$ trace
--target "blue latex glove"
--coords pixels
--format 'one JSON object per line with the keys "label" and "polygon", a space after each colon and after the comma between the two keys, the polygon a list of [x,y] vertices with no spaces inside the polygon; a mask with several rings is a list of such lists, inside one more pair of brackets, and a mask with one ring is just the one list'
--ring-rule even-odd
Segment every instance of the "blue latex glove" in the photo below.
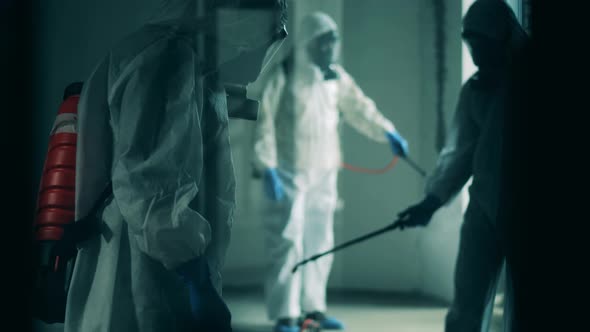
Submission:
{"label": "blue latex glove", "polygon": [[406,140],[396,131],[392,131],[394,132],[387,132],[386,135],[389,141],[394,154],[401,157],[406,157],[408,154],[408,144]]}
{"label": "blue latex glove", "polygon": [[277,170],[273,168],[270,168],[265,171],[264,176],[264,187],[265,191],[269,198],[276,201],[280,201],[283,197],[284,193],[283,185],[278,175]]}
{"label": "blue latex glove", "polygon": [[213,286],[210,280],[208,265],[205,258],[199,257],[180,266],[175,271],[188,288],[192,315],[196,323],[196,327],[198,331],[208,331],[231,332],[231,314],[228,308]]}

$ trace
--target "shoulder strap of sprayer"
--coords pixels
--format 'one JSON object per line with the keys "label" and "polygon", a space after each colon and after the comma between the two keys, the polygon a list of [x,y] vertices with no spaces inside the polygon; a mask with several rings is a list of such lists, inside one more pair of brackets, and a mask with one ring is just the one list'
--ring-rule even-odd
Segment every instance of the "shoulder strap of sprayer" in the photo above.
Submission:
{"label": "shoulder strap of sprayer", "polygon": [[99,211],[113,194],[112,182],[109,182],[96,201],[86,216],[82,218],[64,226],[64,231],[63,235],[55,249],[56,249],[55,255],[68,259],[75,256],[78,245],[96,235],[101,234]]}

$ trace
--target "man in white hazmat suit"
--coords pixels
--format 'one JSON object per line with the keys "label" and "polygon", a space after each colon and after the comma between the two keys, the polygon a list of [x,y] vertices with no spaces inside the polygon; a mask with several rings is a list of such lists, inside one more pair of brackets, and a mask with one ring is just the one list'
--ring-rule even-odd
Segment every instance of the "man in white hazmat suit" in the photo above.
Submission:
{"label": "man in white hazmat suit", "polygon": [[[262,68],[264,56],[285,38],[285,2],[280,0],[255,1],[243,0],[219,0],[205,16],[197,17],[199,0],[162,0],[154,18],[113,48],[99,64],[84,85],[79,106],[79,128],[76,188],[76,219],[84,217],[107,183],[112,180],[113,195],[100,212],[102,233],[80,245],[68,298],[65,322],[65,332],[98,331],[189,331],[218,332],[231,331],[231,316],[221,297],[221,269],[229,242],[235,202],[235,184],[228,132],[228,113],[223,82],[245,84],[255,80]],[[213,197],[205,197],[205,204],[216,211],[210,216],[198,209],[197,200],[205,180],[211,180],[212,173],[218,189]],[[211,154],[217,155],[214,167],[209,163]],[[206,58],[215,52],[218,56]],[[206,48],[214,44],[215,50]]]}
{"label": "man in white hazmat suit", "polygon": [[[521,57],[528,38],[509,6],[504,1],[490,0],[478,0],[468,10],[463,21],[463,38],[468,46],[474,62],[479,70],[463,86],[459,99],[449,139],[438,160],[436,168],[429,178],[426,188],[426,199],[399,214],[401,227],[426,226],[437,209],[454,198],[472,176],[473,178],[469,190],[470,198],[461,230],[459,252],[456,263],[454,299],[446,318],[445,332],[473,332],[487,329],[487,321],[482,326],[486,304],[490,304],[506,251],[505,243],[506,239],[505,228],[498,216],[499,191],[501,182],[501,166],[505,110],[510,109],[510,88],[513,70],[512,65]],[[510,305],[510,269],[507,265],[506,276],[508,282],[506,292],[506,305]],[[505,310],[505,326],[509,331],[510,319],[510,310]]]}
{"label": "man in white hazmat suit", "polygon": [[397,132],[393,124],[379,112],[374,102],[364,94],[349,74],[335,62],[338,46],[338,29],[336,23],[326,14],[317,11],[303,18],[297,31],[294,48],[289,57],[271,71],[262,94],[255,149],[255,164],[258,171],[264,174],[264,186],[272,204],[281,212],[277,215],[268,216],[265,221],[266,243],[270,263],[265,290],[268,317],[272,320],[276,320],[275,331],[280,332],[298,331],[297,320],[302,317],[315,319],[320,322],[323,329],[344,329],[343,324],[335,318],[326,316],[326,287],[332,263],[331,255],[308,265],[293,275],[290,271],[296,263],[306,257],[333,247],[333,221],[337,200],[337,176],[341,163],[340,141],[338,128],[340,116],[359,132],[378,142],[390,143],[395,153],[404,157],[407,153],[407,143]]}

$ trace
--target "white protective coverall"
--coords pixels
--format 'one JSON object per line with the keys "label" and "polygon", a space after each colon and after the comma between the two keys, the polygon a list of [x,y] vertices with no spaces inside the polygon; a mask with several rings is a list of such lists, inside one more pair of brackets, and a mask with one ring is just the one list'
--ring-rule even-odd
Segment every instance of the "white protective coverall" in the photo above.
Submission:
{"label": "white protective coverall", "polygon": [[[482,82],[480,74],[476,73],[463,86],[459,99],[448,141],[439,157],[437,166],[427,181],[426,193],[438,197],[443,203],[447,203],[458,193],[472,176],[472,183],[469,189],[470,198],[461,230],[459,252],[456,263],[454,300],[446,319],[446,332],[460,331],[465,332],[487,330],[487,322],[482,325],[486,304],[492,303],[493,296],[505,253],[502,247],[503,238],[498,224],[497,215],[500,185],[504,112],[508,102],[508,73],[498,73],[499,77],[488,83]],[[514,14],[508,6],[501,1],[480,1],[475,2],[466,14],[463,23],[464,32],[473,32],[499,40],[509,37],[506,44],[510,52],[518,52],[522,47],[526,33],[520,26]],[[506,298],[508,307],[510,288],[508,283]],[[507,281],[509,281],[509,269],[507,268]]]}
{"label": "white protective coverall", "polygon": [[[99,64],[85,83],[79,106],[79,136],[77,157],[76,200],[76,218],[85,216],[108,181],[112,179],[114,196],[100,213],[103,221],[102,235],[85,242],[79,250],[67,302],[65,332],[98,331],[189,331],[191,316],[188,291],[172,269],[203,254],[209,265],[213,286],[221,293],[221,270],[229,241],[235,203],[235,180],[230,150],[227,109],[225,92],[204,88],[204,70],[199,66],[203,53],[196,40],[209,25],[196,17],[197,0],[164,0],[151,21],[117,45]],[[212,216],[199,210],[196,199],[204,182],[213,173],[217,180],[215,197],[206,197],[207,209],[213,205],[215,212]],[[237,17],[231,29],[249,29],[255,21]],[[208,164],[212,152],[216,157],[215,170]],[[251,39],[259,43],[262,36]]]}
{"label": "white protective coverall", "polygon": [[290,317],[295,319],[303,312],[326,311],[326,288],[333,257],[328,256],[307,265],[294,274],[290,271],[296,263],[306,257],[333,247],[333,220],[338,198],[337,187],[337,176],[341,162],[340,140],[338,127],[340,116],[355,129],[378,142],[387,143],[386,132],[395,130],[394,125],[379,112],[374,102],[364,94],[349,74],[341,66],[333,65],[339,78],[325,81],[324,76],[318,67],[311,62],[306,51],[307,43],[324,33],[337,30],[336,24],[329,16],[315,12],[303,19],[297,34],[294,48],[295,62],[293,71],[287,75],[281,63],[271,70],[262,93],[255,147],[255,165],[259,171],[276,167],[284,188],[285,197],[279,202],[270,202],[272,211],[264,218],[266,245],[270,264],[265,287],[267,312],[271,320]]}

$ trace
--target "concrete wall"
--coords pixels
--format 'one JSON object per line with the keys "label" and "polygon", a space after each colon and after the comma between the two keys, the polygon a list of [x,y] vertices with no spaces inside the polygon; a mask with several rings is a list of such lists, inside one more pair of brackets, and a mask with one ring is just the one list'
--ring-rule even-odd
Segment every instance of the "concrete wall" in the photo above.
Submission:
{"label": "concrete wall", "polygon": [[[415,157],[420,150],[421,68],[420,11],[419,2],[371,0],[364,1],[344,0],[343,45],[344,65],[367,95],[374,100],[383,114],[392,121],[410,143],[410,154]],[[344,201],[343,220],[343,237],[335,238],[339,242],[373,230],[392,222],[396,213],[420,197],[420,177],[401,161],[393,171],[380,175],[369,175],[342,171],[341,176],[341,196]],[[417,249],[418,232],[390,233],[342,252],[336,257],[344,261],[342,288],[406,291],[416,290],[419,286],[420,261]],[[388,145],[374,143],[347,126],[343,130],[343,147],[345,161],[355,165],[376,168],[383,167],[391,160],[392,154]]]}

